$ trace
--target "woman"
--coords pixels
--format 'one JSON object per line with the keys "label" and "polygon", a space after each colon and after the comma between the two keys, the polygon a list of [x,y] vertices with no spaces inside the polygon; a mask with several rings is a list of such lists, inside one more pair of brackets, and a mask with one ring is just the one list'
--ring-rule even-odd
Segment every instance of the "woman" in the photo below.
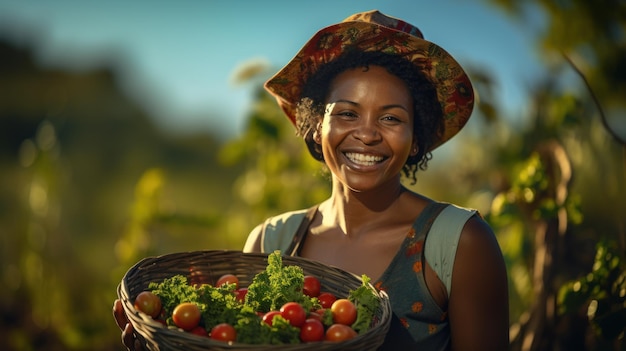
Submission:
{"label": "woman", "polygon": [[359,275],[366,274],[389,295],[394,316],[384,349],[454,350],[504,350],[508,344],[508,303],[506,269],[500,250],[491,229],[475,212],[440,203],[406,189],[400,181],[403,174],[415,181],[417,169],[425,169],[432,150],[456,134],[469,118],[473,103],[472,87],[462,68],[443,49],[422,39],[419,30],[406,22],[386,16],[376,10],[354,15],[340,23],[323,29],[313,36],[290,63],[266,83],[267,90],[272,93],[306,142],[313,157],[325,163],[332,176],[332,192],[330,198],[308,210],[291,212],[269,219],[252,231],[244,248],[246,252],[271,252],[276,249],[339,267]]}
{"label": "woman", "polygon": [[[469,119],[473,105],[473,92],[468,78],[456,61],[437,45],[424,40],[416,27],[376,11],[354,14],[342,22],[322,29],[310,39],[292,61],[266,83],[266,89],[273,94],[306,143],[312,156],[325,163],[332,176],[332,191],[329,199],[309,209],[290,212],[268,219],[251,232],[243,250],[247,252],[272,252],[279,249],[285,254],[302,256],[358,274],[367,274],[390,298],[393,314],[392,325],[382,348],[392,350],[505,350],[508,345],[508,302],[506,268],[493,232],[475,211],[435,201],[405,188],[400,181],[403,175],[415,182],[417,170],[425,170],[432,150],[455,135]],[[118,324],[125,327],[117,308]],[[127,327],[125,345],[131,343]]]}

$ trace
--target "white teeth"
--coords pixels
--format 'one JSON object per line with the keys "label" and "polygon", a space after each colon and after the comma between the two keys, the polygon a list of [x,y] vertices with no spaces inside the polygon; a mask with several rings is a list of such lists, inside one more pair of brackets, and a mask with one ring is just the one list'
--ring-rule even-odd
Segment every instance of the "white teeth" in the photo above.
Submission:
{"label": "white teeth", "polygon": [[358,153],[345,153],[346,157],[355,163],[368,166],[376,164],[377,162],[381,162],[384,158],[381,156],[366,155]]}

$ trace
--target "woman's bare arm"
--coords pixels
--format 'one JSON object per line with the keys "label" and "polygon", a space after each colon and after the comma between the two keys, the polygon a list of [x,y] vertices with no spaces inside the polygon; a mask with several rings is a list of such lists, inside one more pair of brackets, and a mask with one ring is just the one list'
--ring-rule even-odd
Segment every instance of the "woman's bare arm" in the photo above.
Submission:
{"label": "woman's bare arm", "polygon": [[453,269],[452,282],[448,308],[449,320],[452,333],[452,347],[453,351],[484,350],[507,350],[509,343],[509,313],[507,271],[502,254],[494,234],[489,226],[482,219],[475,217],[467,222],[460,237],[455,262]]}
{"label": "woman's bare arm", "polygon": [[262,225],[259,225],[253,229],[249,234],[243,249],[243,252],[262,252]]}

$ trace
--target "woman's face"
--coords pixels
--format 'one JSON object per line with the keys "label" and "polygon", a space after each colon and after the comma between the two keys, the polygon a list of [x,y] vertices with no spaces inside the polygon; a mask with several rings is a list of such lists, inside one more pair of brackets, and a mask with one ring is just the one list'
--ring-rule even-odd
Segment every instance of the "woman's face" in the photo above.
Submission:
{"label": "woman's face", "polygon": [[406,84],[399,78],[389,73],[381,66],[370,66],[367,70],[360,68],[348,70],[340,74],[332,81],[326,103],[326,111],[321,125],[321,129],[316,136],[316,142],[321,144],[325,162],[336,179],[352,190],[365,191],[392,183],[397,184],[400,179],[400,173],[409,156],[414,153],[413,130],[413,101]]}

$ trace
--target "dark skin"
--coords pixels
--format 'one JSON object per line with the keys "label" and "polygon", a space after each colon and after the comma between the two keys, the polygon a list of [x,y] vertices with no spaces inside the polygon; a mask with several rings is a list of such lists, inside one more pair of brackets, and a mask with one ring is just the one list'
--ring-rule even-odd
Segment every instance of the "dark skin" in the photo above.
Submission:
{"label": "dark skin", "polygon": [[[341,268],[359,275],[365,274],[374,279],[380,277],[393,259],[416,218],[432,200],[404,188],[400,182],[402,168],[408,157],[416,153],[416,144],[412,133],[413,113],[412,97],[402,80],[390,74],[383,67],[373,66],[369,70],[353,69],[338,75],[331,85],[327,101],[327,112],[320,122],[313,139],[320,145],[324,155],[324,160],[332,175],[332,192],[330,198],[321,203],[302,248],[301,256]],[[450,325],[452,350],[508,350],[508,293],[506,267],[492,228],[475,215],[465,225],[461,233],[452,272],[452,283],[449,297],[445,286],[427,261],[424,271],[427,287],[434,300],[448,315]],[[120,304],[116,302],[114,313],[119,326],[124,330],[122,337],[125,345],[132,345],[133,340]],[[250,233],[244,252],[261,252],[261,226]]]}
{"label": "dark skin", "polygon": [[141,344],[134,336],[134,331],[131,323],[129,323],[128,319],[125,314],[120,299],[115,299],[113,307],[113,315],[118,326],[122,330],[121,339],[122,343],[130,350],[144,350]]}

